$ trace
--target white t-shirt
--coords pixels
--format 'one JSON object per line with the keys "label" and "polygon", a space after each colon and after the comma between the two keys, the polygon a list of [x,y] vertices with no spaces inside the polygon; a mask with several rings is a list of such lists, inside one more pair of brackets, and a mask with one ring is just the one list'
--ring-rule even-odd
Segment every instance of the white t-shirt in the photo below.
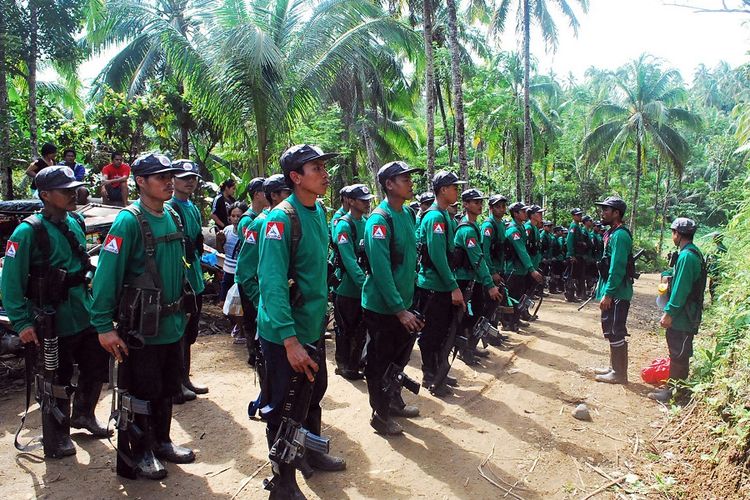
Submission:
{"label": "white t-shirt", "polygon": [[227,225],[222,231],[225,236],[224,252],[225,256],[223,270],[225,273],[235,274],[237,261],[237,257],[239,253],[239,248],[241,241],[237,234],[235,225]]}

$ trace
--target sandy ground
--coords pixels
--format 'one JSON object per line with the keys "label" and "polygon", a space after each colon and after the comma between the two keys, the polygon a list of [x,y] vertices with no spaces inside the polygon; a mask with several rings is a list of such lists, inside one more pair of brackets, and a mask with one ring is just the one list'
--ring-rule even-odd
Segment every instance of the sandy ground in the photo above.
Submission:
{"label": "sandy ground", "polygon": [[[664,339],[654,334],[657,312],[654,305],[657,276],[644,274],[638,282],[630,317],[630,385],[614,386],[594,382],[591,368],[608,362],[608,348],[600,333],[598,308],[592,303],[579,314],[558,295],[545,299],[539,318],[525,334],[513,334],[510,348],[490,348],[491,356],[472,369],[456,359],[452,372],[461,382],[453,397],[439,401],[425,391],[417,396],[405,392],[405,399],[421,408],[421,417],[401,421],[405,435],[386,439],[374,433],[370,427],[365,381],[349,382],[332,374],[333,342],[328,342],[329,389],[323,401],[324,434],[330,437],[332,452],[346,457],[349,469],[342,473],[317,473],[307,482],[298,475],[300,485],[309,498],[582,498],[609,482],[601,473],[617,478],[631,470],[637,473],[644,440],[654,435],[666,420],[666,410],[644,398],[650,387],[640,381],[639,370],[665,351]],[[0,498],[165,498],[170,497],[265,498],[261,480],[270,474],[263,424],[247,418],[247,402],[256,395],[255,377],[245,364],[245,346],[233,345],[227,335],[202,336],[194,349],[193,379],[210,386],[210,393],[175,409],[172,435],[175,442],[194,448],[199,459],[192,465],[168,465],[169,476],[161,482],[123,480],[113,473],[115,453],[106,441],[94,440],[82,433],[73,433],[79,454],[68,459],[45,461],[36,455],[18,454],[13,447],[13,437],[23,405],[23,391],[17,388],[0,396],[0,438],[4,452],[0,456]],[[593,422],[575,421],[570,412],[581,401],[590,406]],[[40,434],[39,413],[35,406],[25,437]],[[110,395],[104,394],[96,413],[103,419],[109,415]],[[419,380],[419,353],[414,353],[408,373]],[[614,490],[607,490],[597,498],[614,498]],[[478,468],[484,462],[482,470],[495,484],[482,477]]]}

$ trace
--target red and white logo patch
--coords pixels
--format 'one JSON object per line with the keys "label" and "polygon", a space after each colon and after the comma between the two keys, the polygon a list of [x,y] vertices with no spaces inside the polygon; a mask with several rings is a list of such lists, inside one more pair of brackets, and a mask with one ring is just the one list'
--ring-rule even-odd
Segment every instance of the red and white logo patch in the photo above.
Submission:
{"label": "red and white logo patch", "polygon": [[492,235],[492,230],[490,227],[486,227],[484,231],[484,236],[491,237]]}
{"label": "red and white logo patch", "polygon": [[372,238],[377,239],[384,239],[386,238],[387,230],[386,226],[382,225],[373,225],[372,232]]}
{"label": "red and white logo patch", "polygon": [[477,243],[475,238],[473,237],[471,237],[467,239],[466,244],[467,248],[472,248],[476,247]]}
{"label": "red and white logo patch", "polygon": [[441,222],[438,222],[433,224],[433,233],[436,234],[445,234],[445,224]]}
{"label": "red and white logo patch", "polygon": [[348,244],[349,242],[349,238],[347,234],[348,233],[341,233],[338,237],[338,244]]}
{"label": "red and white logo patch", "polygon": [[512,237],[514,241],[520,240],[521,238],[520,234],[518,232],[514,232],[516,233],[513,233]]}
{"label": "red and white logo patch", "polygon": [[19,247],[19,243],[8,240],[6,245],[5,254],[6,257],[15,258],[17,252]]}
{"label": "red and white logo patch", "polygon": [[247,243],[255,245],[257,242],[257,238],[258,234],[257,231],[251,230],[247,228],[245,228],[245,239],[246,243]]}
{"label": "red and white logo patch", "polygon": [[106,238],[103,246],[103,250],[115,254],[119,254],[122,244],[122,237],[117,236],[109,234]]}
{"label": "red and white logo patch", "polygon": [[269,221],[266,226],[265,238],[272,239],[281,240],[284,232],[284,223],[277,221]]}

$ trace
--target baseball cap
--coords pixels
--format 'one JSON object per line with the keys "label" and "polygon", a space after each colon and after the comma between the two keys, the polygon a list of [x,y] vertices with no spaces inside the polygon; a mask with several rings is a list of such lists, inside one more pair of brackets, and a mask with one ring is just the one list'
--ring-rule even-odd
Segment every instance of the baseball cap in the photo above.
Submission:
{"label": "baseball cap", "polygon": [[461,193],[461,201],[482,200],[487,199],[482,192],[474,188],[471,188],[466,190]]}
{"label": "baseball cap", "polygon": [[363,184],[355,184],[350,186],[348,191],[347,196],[352,199],[368,201],[373,199],[374,195],[372,194],[367,186]]}
{"label": "baseball cap", "polygon": [[508,199],[503,195],[496,194],[491,196],[490,197],[488,202],[490,206],[494,205],[498,203],[507,203]]}
{"label": "baseball cap", "polygon": [[72,168],[65,166],[50,166],[39,171],[35,178],[35,184],[38,191],[45,191],[57,189],[65,189],[78,187],[85,184],[76,180]]}
{"label": "baseball cap", "polygon": [[394,161],[385,164],[378,170],[377,177],[378,181],[381,185],[385,184],[386,180],[399,175],[419,172],[423,172],[423,169],[415,168],[410,167],[406,162],[400,161]]}
{"label": "baseball cap", "polygon": [[274,174],[264,179],[262,186],[264,193],[269,194],[279,191],[285,190],[290,191],[290,189],[286,183],[283,174]]}
{"label": "baseball cap", "polygon": [[430,203],[434,202],[435,198],[434,192],[428,191],[417,196],[417,199],[420,204],[426,203]]}
{"label": "baseball cap", "polygon": [[324,153],[319,147],[307,144],[300,144],[289,147],[280,157],[280,162],[283,172],[286,173],[299,170],[305,163],[317,160],[327,160],[339,156],[340,153]]}
{"label": "baseball cap", "polygon": [[264,184],[266,179],[262,177],[257,177],[252,179],[251,179],[248,185],[246,190],[248,194],[252,195],[257,192],[264,190]]}
{"label": "baseball cap", "polygon": [[468,183],[465,181],[461,181],[454,173],[447,171],[441,170],[434,174],[432,181],[433,190],[437,191],[438,188],[451,185],[462,185]]}
{"label": "baseball cap", "polygon": [[570,211],[571,215],[583,215],[583,210],[580,208],[575,208]]}
{"label": "baseball cap", "polygon": [[193,176],[197,176],[198,178],[202,178],[199,167],[196,163],[190,160],[186,159],[179,159],[172,162],[172,166],[181,171],[175,173],[175,177],[182,178]]}
{"label": "baseball cap", "polygon": [[527,209],[528,208],[524,203],[520,202],[516,202],[512,204],[507,208],[512,212],[516,212]]}
{"label": "baseball cap", "polygon": [[672,223],[670,227],[673,230],[677,231],[677,233],[687,235],[692,235],[697,231],[697,226],[695,222],[691,219],[684,217],[677,217]]}
{"label": "baseball cap", "polygon": [[349,185],[344,185],[339,191],[339,195],[343,197],[347,197],[348,191],[350,187]]}
{"label": "baseball cap", "polygon": [[610,207],[619,211],[623,214],[625,213],[627,206],[624,200],[618,197],[614,196],[610,196],[601,202],[596,202],[595,205],[600,206],[605,206]]}
{"label": "baseball cap", "polygon": [[582,219],[583,222],[593,221],[592,217],[588,215],[585,215]]}
{"label": "baseball cap", "polygon": [[165,172],[176,173],[185,172],[180,168],[176,168],[172,166],[172,163],[167,156],[159,153],[150,153],[138,157],[131,166],[131,170],[133,177],[142,176],[147,176]]}
{"label": "baseball cap", "polygon": [[527,206],[526,209],[529,215],[530,215],[538,213],[542,213],[546,210],[544,209],[538,205],[534,204],[535,205]]}
{"label": "baseball cap", "polygon": [[553,225],[552,221],[546,220],[543,221],[543,226],[551,226]]}

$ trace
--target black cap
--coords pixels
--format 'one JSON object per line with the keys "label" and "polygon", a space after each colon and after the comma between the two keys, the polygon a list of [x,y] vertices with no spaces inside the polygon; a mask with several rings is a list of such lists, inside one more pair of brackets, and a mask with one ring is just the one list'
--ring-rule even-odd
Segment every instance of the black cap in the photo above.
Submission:
{"label": "black cap", "polygon": [[76,180],[73,170],[69,167],[65,166],[50,166],[39,171],[35,178],[35,184],[38,191],[45,191],[57,189],[65,189],[78,187],[84,185],[84,183]]}
{"label": "black cap", "polygon": [[378,181],[381,185],[385,184],[386,180],[390,179],[399,175],[418,172],[422,172],[424,169],[412,168],[406,162],[400,161],[394,161],[385,164],[378,170],[377,177]]}
{"label": "black cap", "polygon": [[262,177],[257,177],[252,179],[251,179],[248,185],[247,189],[247,193],[251,195],[257,192],[264,190],[264,184],[266,179]]}
{"label": "black cap", "polygon": [[131,170],[133,177],[142,176],[147,176],[166,172],[175,173],[184,172],[182,169],[173,167],[171,162],[168,157],[159,153],[149,153],[139,157],[131,164]]}
{"label": "black cap", "polygon": [[349,185],[344,185],[339,191],[339,195],[345,197],[350,187]]}
{"label": "black cap", "polygon": [[556,226],[553,228],[553,232],[560,232],[564,230],[563,226]]}
{"label": "black cap", "polygon": [[546,210],[544,209],[538,205],[534,204],[535,205],[527,206],[526,208],[528,215],[530,215],[538,213],[542,213]]}
{"label": "black cap", "polygon": [[684,217],[677,217],[672,223],[670,227],[678,233],[685,235],[692,235],[696,232],[697,228],[697,224],[691,219]]}
{"label": "black cap", "polygon": [[196,163],[190,160],[186,159],[179,159],[172,162],[172,166],[180,171],[175,173],[175,177],[182,178],[193,176],[197,176],[198,178],[202,178],[199,167]]}
{"label": "black cap", "polygon": [[552,221],[546,220],[543,221],[543,226],[551,226],[553,225]]}
{"label": "black cap", "polygon": [[466,190],[461,193],[461,201],[483,200],[488,199],[480,191],[474,188],[471,188]]}
{"label": "black cap", "polygon": [[427,191],[417,196],[417,199],[420,204],[429,203],[430,203],[434,202],[435,198],[435,194],[431,191]]}
{"label": "black cap", "polygon": [[593,221],[592,217],[588,215],[585,215],[582,219],[583,222],[586,222]]}
{"label": "black cap", "polygon": [[452,185],[462,185],[467,183],[460,180],[454,173],[447,171],[441,170],[434,174],[432,181],[432,186],[434,191],[437,191],[441,187]]}
{"label": "black cap", "polygon": [[498,203],[507,203],[508,199],[503,195],[495,194],[490,197],[488,202],[490,206],[494,205]]}
{"label": "black cap", "polygon": [[281,156],[280,162],[283,172],[287,173],[298,170],[306,163],[317,160],[327,160],[339,156],[339,153],[324,153],[319,147],[306,144],[300,144],[289,147]]}
{"label": "black cap", "polygon": [[619,211],[623,214],[625,213],[627,206],[624,200],[618,197],[614,196],[610,196],[601,202],[596,202],[595,205],[599,206],[603,206],[610,207]]}
{"label": "black cap", "polygon": [[419,201],[413,201],[408,205],[414,210],[418,210],[420,205]]}
{"label": "black cap", "polygon": [[524,210],[528,208],[524,203],[520,202],[515,202],[508,207],[509,211],[514,212],[516,212]]}
{"label": "black cap", "polygon": [[571,215],[583,215],[584,211],[580,208],[575,208],[570,211]]}
{"label": "black cap", "polygon": [[602,225],[601,221],[598,221],[598,220],[594,222],[594,226],[597,227],[602,227]]}
{"label": "black cap", "polygon": [[262,185],[263,191],[267,194],[284,190],[291,191],[286,182],[284,178],[283,174],[274,174],[264,179]]}
{"label": "black cap", "polygon": [[355,184],[350,186],[347,192],[347,196],[352,199],[359,200],[367,201],[372,200],[374,196],[366,185],[362,184]]}

